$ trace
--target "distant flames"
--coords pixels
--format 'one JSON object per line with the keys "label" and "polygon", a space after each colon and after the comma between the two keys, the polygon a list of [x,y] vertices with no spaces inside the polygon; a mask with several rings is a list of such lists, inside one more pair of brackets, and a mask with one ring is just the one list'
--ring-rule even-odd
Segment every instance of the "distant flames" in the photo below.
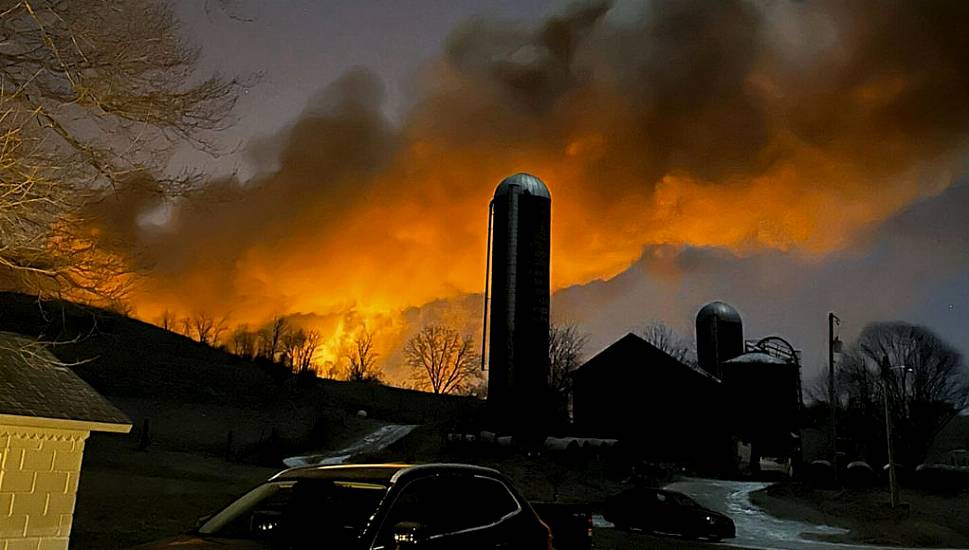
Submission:
{"label": "distant flames", "polygon": [[[759,9],[745,2],[656,7],[640,21],[610,27],[600,6],[579,9],[532,32],[479,22],[454,33],[443,59],[430,68],[424,95],[399,129],[381,118],[379,85],[366,74],[351,73],[321,95],[292,128],[278,138],[279,168],[245,183],[229,179],[212,182],[199,198],[175,205],[164,227],[117,224],[109,229],[131,236],[140,255],[131,259],[149,273],[131,296],[138,316],[152,322],[169,309],[182,316],[201,310],[255,327],[280,314],[324,334],[321,362],[339,362],[341,349],[363,328],[376,333],[379,352],[391,363],[401,342],[427,321],[446,322],[467,331],[479,330],[480,303],[462,298],[483,288],[488,204],[497,181],[518,170],[534,173],[547,183],[552,193],[552,282],[555,289],[617,275],[637,260],[646,246],[658,244],[723,247],[742,255],[769,247],[819,257],[853,244],[864,232],[915,200],[944,190],[967,143],[963,134],[969,115],[950,92],[963,86],[966,50],[935,48],[930,62],[920,63],[917,40],[895,41],[903,17],[855,4],[795,4]],[[795,38],[823,26],[828,44],[777,42],[778,27]],[[143,212],[152,205],[140,197],[117,206]],[[943,17],[936,21],[938,36],[959,36]],[[404,376],[394,364],[385,366],[393,379]],[[905,2],[897,10],[917,9]]]}

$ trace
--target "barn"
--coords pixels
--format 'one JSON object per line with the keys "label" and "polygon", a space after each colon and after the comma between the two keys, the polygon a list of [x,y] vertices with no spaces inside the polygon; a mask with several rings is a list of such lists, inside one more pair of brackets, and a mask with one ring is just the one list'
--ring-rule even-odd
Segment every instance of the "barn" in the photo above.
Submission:
{"label": "barn", "polygon": [[639,455],[652,460],[689,464],[700,468],[721,467],[730,455],[729,436],[722,419],[722,392],[720,379],[701,369],[681,362],[635,334],[630,333],[598,353],[573,373],[572,412],[575,431],[587,436],[616,438],[634,449]]}
{"label": "barn", "polygon": [[724,302],[712,302],[699,310],[696,320],[698,365],[685,364],[635,334],[628,334],[593,357],[572,374],[572,413],[575,430],[587,436],[616,438],[646,460],[675,462],[709,471],[732,471],[738,468],[759,472],[761,457],[769,457],[797,467],[801,452],[799,417],[801,409],[800,354],[783,338],[771,336],[757,340],[744,340],[742,320],[738,312]]}

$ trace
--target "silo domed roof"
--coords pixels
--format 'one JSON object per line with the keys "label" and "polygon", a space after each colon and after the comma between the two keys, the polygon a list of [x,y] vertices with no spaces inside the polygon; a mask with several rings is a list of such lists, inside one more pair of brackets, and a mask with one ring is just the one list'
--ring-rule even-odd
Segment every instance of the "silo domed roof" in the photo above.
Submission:
{"label": "silo domed roof", "polygon": [[504,179],[497,187],[494,196],[497,197],[509,194],[513,185],[520,187],[522,192],[535,196],[551,199],[550,193],[546,185],[538,178],[530,174],[524,173],[518,173]]}
{"label": "silo domed roof", "polygon": [[714,317],[718,318],[722,320],[731,321],[741,323],[741,318],[738,312],[731,306],[723,302],[715,301],[704,306],[697,314],[697,321],[699,321]]}

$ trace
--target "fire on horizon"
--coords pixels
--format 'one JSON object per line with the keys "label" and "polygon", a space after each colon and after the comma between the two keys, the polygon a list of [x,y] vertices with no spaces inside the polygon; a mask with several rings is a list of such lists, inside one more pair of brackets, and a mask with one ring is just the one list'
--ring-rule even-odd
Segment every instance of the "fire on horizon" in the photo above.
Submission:
{"label": "fire on horizon", "polygon": [[228,177],[212,180],[196,198],[166,206],[162,222],[145,222],[146,214],[160,210],[150,193],[122,188],[101,231],[113,242],[134,243],[112,249],[148,273],[131,297],[138,316],[152,322],[167,308],[182,316],[199,309],[255,326],[280,313],[324,332],[324,359],[335,360],[343,343],[364,326],[376,332],[381,354],[389,361],[403,340],[442,299],[449,322],[466,331],[479,329],[481,300],[464,308],[466,297],[479,292],[486,245],[483,210],[495,181],[526,166],[551,183],[557,204],[551,231],[551,290],[621,275],[652,246],[720,248],[742,258],[767,250],[791,253],[810,262],[824,262],[828,256],[861,245],[884,222],[912,204],[943,192],[961,175],[968,143],[969,48],[960,22],[968,20],[964,2],[800,3],[699,2],[651,3],[636,17],[618,17],[607,3],[592,2],[554,16],[532,29],[483,18],[459,27],[421,77],[421,94],[397,124],[383,116],[381,85],[375,77],[359,70],[346,73],[315,99],[291,127],[250,148],[261,169],[247,182]]}

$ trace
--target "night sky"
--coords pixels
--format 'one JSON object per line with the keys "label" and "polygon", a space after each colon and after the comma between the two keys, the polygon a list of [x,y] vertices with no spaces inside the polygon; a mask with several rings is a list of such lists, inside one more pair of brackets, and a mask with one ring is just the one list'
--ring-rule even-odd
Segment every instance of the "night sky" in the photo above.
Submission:
{"label": "night sky", "polygon": [[[722,299],[741,311],[748,339],[780,333],[804,351],[807,379],[824,364],[828,310],[842,317],[842,338],[849,341],[870,321],[895,319],[927,324],[964,353],[969,353],[969,183],[965,176],[969,137],[966,40],[954,23],[966,7],[941,1],[923,15],[915,3],[899,3],[898,13],[883,14],[876,5],[827,3],[617,3],[609,9],[546,1],[346,2],[208,0],[176,3],[188,39],[202,48],[201,70],[252,78],[235,112],[235,126],[218,138],[229,151],[217,159],[181,150],[171,165],[200,167],[211,175],[211,189],[232,192],[233,200],[205,208],[132,202],[140,224],[116,229],[134,234],[152,262],[150,281],[134,299],[138,315],[150,320],[166,306],[186,311],[199,305],[255,325],[280,312],[323,331],[330,353],[362,326],[377,331],[385,368],[393,376],[401,342],[424,322],[442,319],[469,331],[479,329],[488,197],[503,174],[530,171],[547,181],[553,196],[553,320],[578,323],[590,335],[588,355],[651,321],[662,321],[692,339],[692,317],[705,302]],[[202,225],[212,237],[189,238]]]}
{"label": "night sky", "polygon": [[[229,144],[247,144],[254,140],[267,137],[293,123],[313,97],[348,70],[364,68],[379,78],[387,95],[382,107],[388,117],[398,120],[417,92],[417,74],[438,55],[447,37],[456,27],[474,17],[499,17],[524,25],[533,24],[567,2],[548,0],[507,0],[488,2],[468,0],[411,2],[351,0],[340,1],[282,0],[269,2],[254,0],[186,0],[175,4],[191,41],[203,49],[202,71],[219,71],[227,75],[252,75],[255,83],[238,106],[237,123],[226,138]],[[216,164],[227,170],[248,168],[244,155],[230,155]]]}

